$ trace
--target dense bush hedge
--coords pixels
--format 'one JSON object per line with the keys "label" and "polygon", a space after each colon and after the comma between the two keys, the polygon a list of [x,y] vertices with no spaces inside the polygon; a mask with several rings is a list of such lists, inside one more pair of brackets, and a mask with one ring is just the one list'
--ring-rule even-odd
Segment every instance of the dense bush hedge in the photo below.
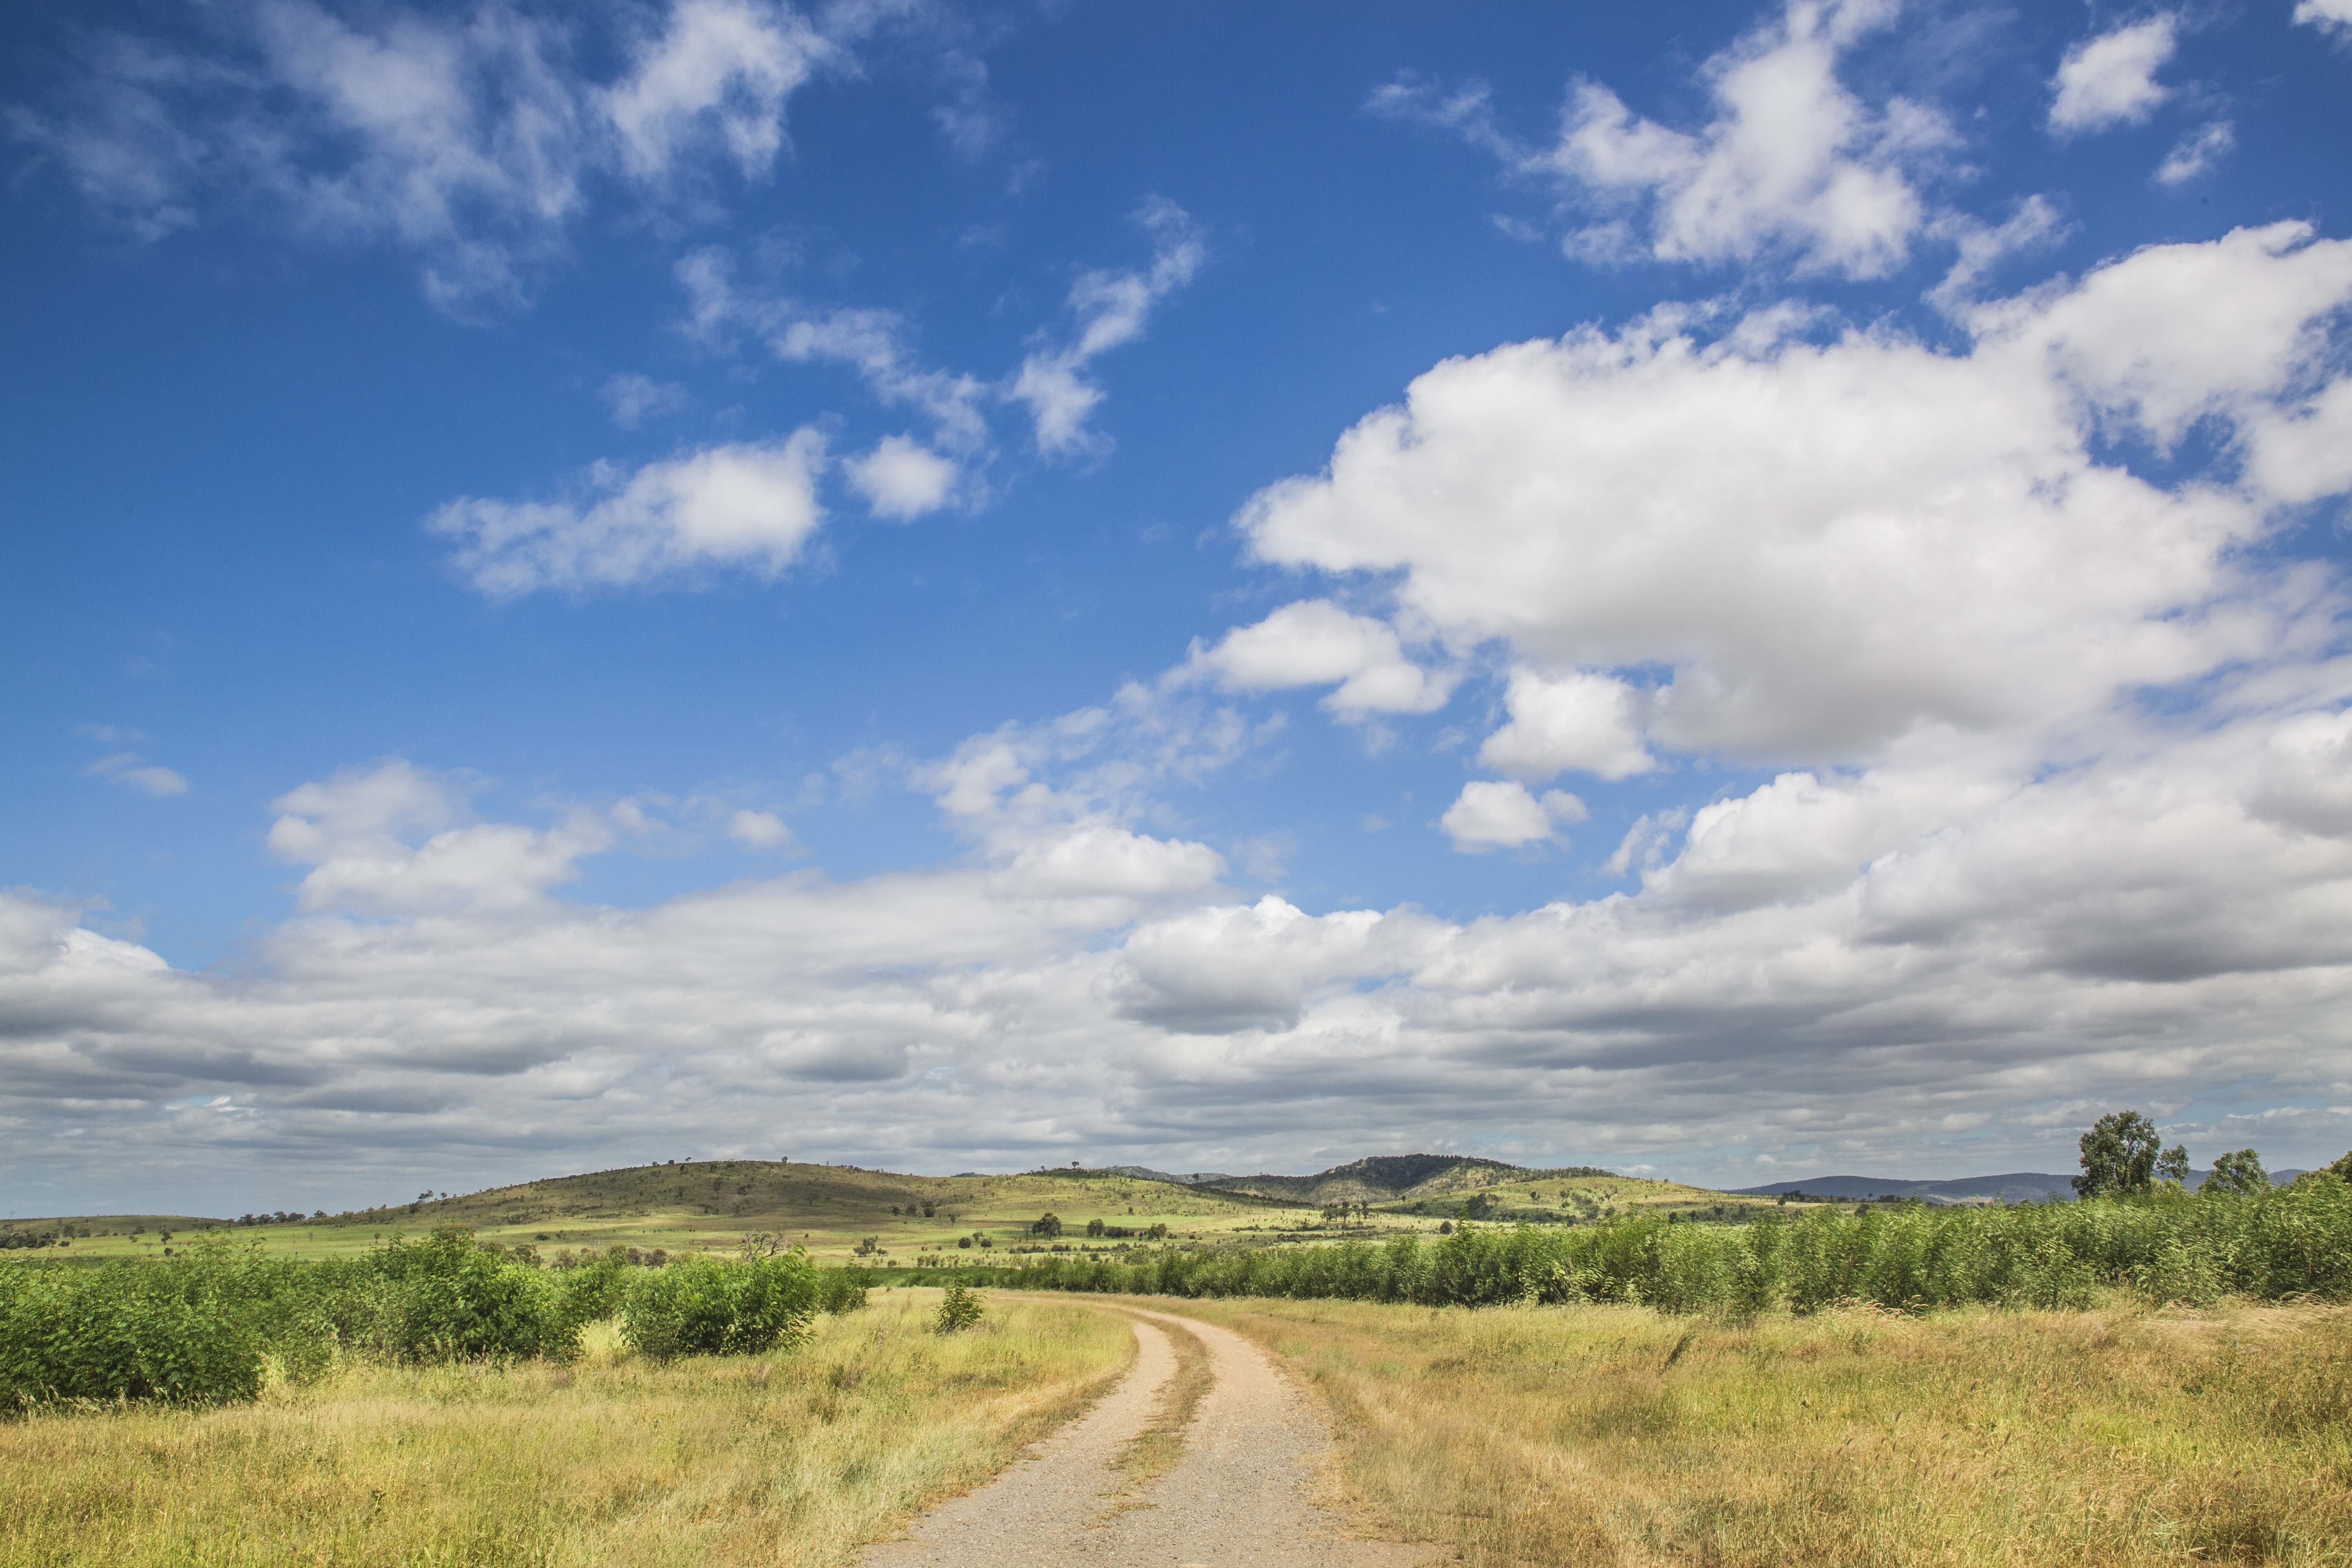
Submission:
{"label": "dense bush hedge", "polygon": [[630,1284],[620,1304],[621,1334],[634,1350],[659,1361],[688,1354],[753,1353],[804,1342],[821,1300],[816,1271],[801,1253],[729,1261],[700,1256],[643,1273]]}
{"label": "dense bush hedge", "polygon": [[585,1324],[623,1312],[632,1342],[656,1355],[765,1349],[799,1341],[815,1310],[852,1310],[865,1302],[864,1270],[832,1271],[824,1283],[801,1254],[736,1263],[688,1258],[661,1268],[633,1266],[622,1247],[553,1273],[475,1243],[469,1231],[447,1228],[418,1241],[395,1239],[355,1258],[305,1262],[266,1257],[257,1246],[208,1237],[172,1259],[76,1266],[46,1260],[0,1265],[0,1411],[61,1399],[153,1399],[212,1404],[253,1397],[271,1362],[296,1382],[322,1373],[341,1352],[408,1363],[486,1358],[571,1358]]}
{"label": "dense bush hedge", "polygon": [[1778,1305],[1802,1312],[1850,1300],[1904,1309],[1983,1303],[2046,1307],[2084,1306],[2100,1286],[2131,1286],[2158,1300],[2207,1304],[2227,1292],[2273,1300],[2299,1293],[2352,1300],[2352,1185],[2323,1173],[2282,1189],[2239,1195],[2193,1196],[2176,1191],[2072,1204],[1818,1210],[1790,1223],[1773,1218],[1745,1226],[1674,1224],[1643,1216],[1580,1228],[1463,1228],[1432,1246],[1411,1235],[1387,1242],[1222,1252],[1166,1252],[1137,1264],[1055,1258],[1019,1272],[1024,1286],[1195,1297],[1338,1298],[1448,1306],[1596,1300],[1645,1303],[1667,1310],[1748,1312]]}
{"label": "dense bush hedge", "polygon": [[229,1296],[210,1288],[189,1268],[122,1267],[96,1269],[35,1264],[0,1268],[0,1407],[63,1399],[156,1398],[187,1402],[210,1402],[253,1397],[262,1382],[264,1342],[257,1328]]}
{"label": "dense bush hedge", "polygon": [[565,1311],[564,1292],[546,1274],[478,1247],[467,1231],[446,1228],[417,1243],[396,1238],[353,1263],[317,1265],[322,1282],[343,1286],[339,1297],[352,1309],[340,1322],[341,1342],[396,1360],[427,1362],[488,1357],[541,1357],[566,1359],[576,1352],[583,1321]]}

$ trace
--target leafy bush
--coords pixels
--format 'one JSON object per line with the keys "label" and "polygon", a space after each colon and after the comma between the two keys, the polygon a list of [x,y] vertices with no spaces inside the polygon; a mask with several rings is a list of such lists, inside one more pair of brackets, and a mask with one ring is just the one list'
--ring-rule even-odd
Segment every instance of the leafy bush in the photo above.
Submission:
{"label": "leafy bush", "polygon": [[2174,1304],[2206,1307],[2216,1303],[2224,1290],[2220,1271],[2211,1257],[2202,1250],[2193,1250],[2177,1237],[2168,1238],[2150,1260],[2135,1271],[2134,1283],[2140,1291],[2158,1305]]}
{"label": "leafy bush", "polygon": [[827,1313],[842,1314],[861,1310],[866,1306],[873,1270],[856,1265],[841,1268],[822,1270],[819,1279],[819,1309]]}
{"label": "leafy bush", "polygon": [[820,1299],[817,1275],[803,1253],[734,1260],[698,1256],[642,1275],[630,1284],[621,1305],[621,1336],[634,1350],[659,1361],[689,1354],[752,1353],[805,1342]]}
{"label": "leafy bush", "polygon": [[489,1357],[569,1357],[576,1353],[581,1321],[569,1315],[563,1290],[537,1269],[509,1262],[474,1245],[470,1231],[451,1227],[414,1244],[398,1238],[369,1254],[351,1287],[345,1324],[352,1342],[396,1360],[428,1362]]}
{"label": "leafy bush", "polygon": [[253,1397],[271,1364],[297,1383],[324,1373],[340,1352],[419,1362],[477,1357],[571,1356],[576,1350],[581,1321],[563,1289],[539,1270],[477,1247],[467,1231],[451,1229],[415,1243],[396,1240],[361,1258],[312,1263],[267,1258],[256,1245],[235,1245],[225,1234],[202,1239],[173,1259],[70,1268],[42,1263],[0,1267],[0,1406],[75,1398],[213,1403]]}
{"label": "leafy bush", "polygon": [[952,1281],[947,1287],[935,1316],[935,1331],[940,1334],[949,1334],[974,1327],[981,1321],[984,1309],[981,1299],[960,1281]]}
{"label": "leafy bush", "polygon": [[16,1407],[60,1399],[155,1399],[200,1405],[246,1399],[257,1395],[264,1377],[264,1342],[257,1330],[236,1311],[235,1302],[188,1272],[124,1262],[92,1269],[70,1269],[45,1263],[0,1268],[0,1405]]}
{"label": "leafy bush", "polygon": [[626,1247],[614,1247],[601,1254],[590,1254],[555,1277],[562,1313],[567,1321],[579,1326],[610,1318],[618,1311],[628,1283],[627,1271],[632,1266]]}

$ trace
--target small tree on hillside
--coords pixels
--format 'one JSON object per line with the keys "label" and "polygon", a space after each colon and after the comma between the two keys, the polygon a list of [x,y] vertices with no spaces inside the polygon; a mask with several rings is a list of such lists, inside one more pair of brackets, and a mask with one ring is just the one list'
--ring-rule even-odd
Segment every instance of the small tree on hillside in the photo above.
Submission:
{"label": "small tree on hillside", "polygon": [[2160,1140],[2153,1122],[2135,1110],[2103,1116],[2080,1140],[2082,1174],[2073,1179],[2073,1188],[2080,1198],[2093,1198],[2147,1191],[2152,1184],[2160,1152]]}

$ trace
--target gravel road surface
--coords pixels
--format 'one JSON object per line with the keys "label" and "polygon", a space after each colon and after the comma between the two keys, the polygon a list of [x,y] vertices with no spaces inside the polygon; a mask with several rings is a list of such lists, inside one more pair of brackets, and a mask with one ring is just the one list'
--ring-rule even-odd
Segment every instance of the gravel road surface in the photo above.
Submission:
{"label": "gravel road surface", "polygon": [[[924,1516],[905,1537],[868,1550],[859,1568],[1414,1568],[1434,1558],[1437,1550],[1357,1539],[1313,1498],[1313,1466],[1330,1438],[1316,1407],[1254,1344],[1217,1326],[1137,1309],[1105,1307],[1129,1315],[1139,1339],[1139,1357],[1120,1383],[1090,1412],[1045,1441],[992,1482]],[[1163,1322],[1195,1334],[1209,1351],[1214,1379],[1187,1431],[1183,1456],[1155,1483],[1137,1493],[1127,1489],[1114,1462],[1150,1421],[1157,1393],[1178,1367]]]}

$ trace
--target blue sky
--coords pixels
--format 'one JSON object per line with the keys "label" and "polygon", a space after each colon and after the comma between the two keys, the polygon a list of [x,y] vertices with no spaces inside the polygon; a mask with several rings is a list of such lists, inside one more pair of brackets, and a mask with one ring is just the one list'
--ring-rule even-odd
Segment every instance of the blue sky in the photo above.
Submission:
{"label": "blue sky", "polygon": [[1927,5],[1213,8],[673,0],[600,8],[273,3],[19,9],[6,20],[1,580],[0,1158],[16,1209],[341,1205],[646,1157],[782,1153],[936,1171],[1085,1160],[1283,1169],[1423,1148],[1656,1170],[1729,1184],[1828,1171],[2058,1168],[2098,1110],[2141,1104],[2192,1146],[2308,1164],[2352,1142],[2343,1016],[2352,942],[2341,521],[2352,475],[2345,184],[2352,16],[2338,0],[2175,9]]}

